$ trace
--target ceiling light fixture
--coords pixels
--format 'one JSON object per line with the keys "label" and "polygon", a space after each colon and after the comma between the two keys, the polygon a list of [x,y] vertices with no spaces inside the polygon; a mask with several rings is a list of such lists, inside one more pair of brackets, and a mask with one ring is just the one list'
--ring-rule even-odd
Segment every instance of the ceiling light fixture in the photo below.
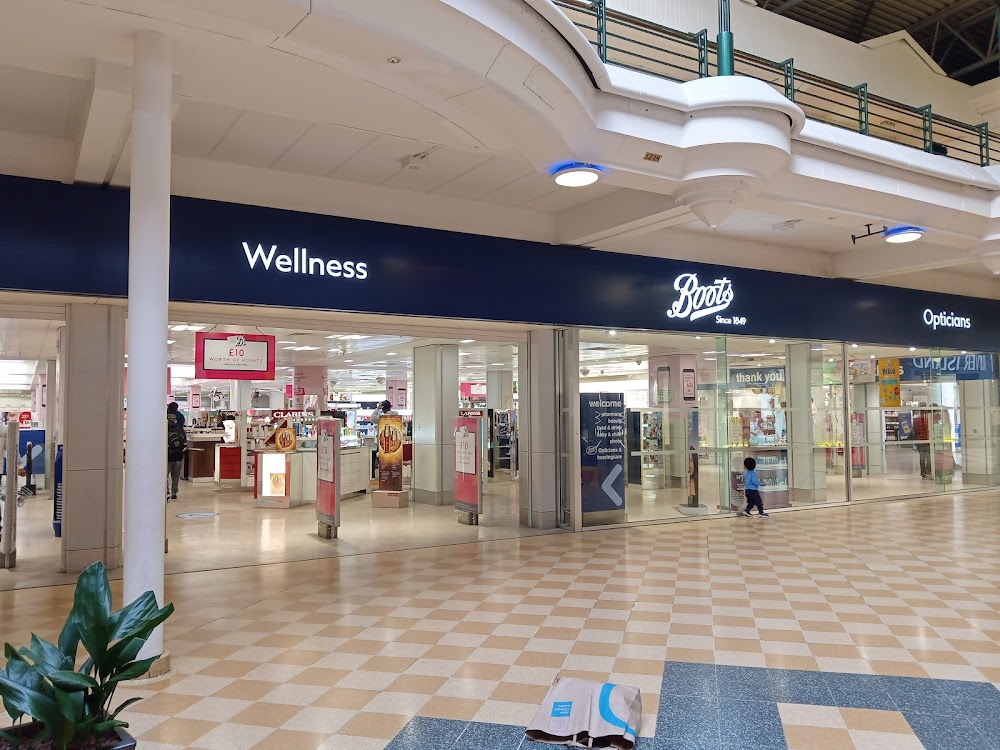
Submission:
{"label": "ceiling light fixture", "polygon": [[884,230],[885,242],[893,244],[902,244],[912,242],[921,239],[926,230],[924,228],[910,225],[887,228]]}
{"label": "ceiling light fixture", "polygon": [[596,182],[604,172],[604,168],[598,165],[579,162],[567,162],[555,166],[550,171],[557,185],[571,188],[588,186]]}
{"label": "ceiling light fixture", "polygon": [[859,345],[857,344],[852,344],[852,348],[859,348]]}
{"label": "ceiling light fixture", "polygon": [[387,356],[396,356],[399,354],[396,352],[387,352]]}
{"label": "ceiling light fixture", "polygon": [[344,359],[346,360],[342,360],[346,363],[352,363],[355,361],[352,359]]}
{"label": "ceiling light fixture", "polygon": [[776,339],[769,339],[769,344],[774,344],[776,343]]}
{"label": "ceiling light fixture", "polygon": [[391,56],[386,59],[387,63],[395,65],[401,63],[401,58],[397,56]]}
{"label": "ceiling light fixture", "polygon": [[915,352],[916,351],[916,347],[911,347],[913,346],[909,347],[909,351],[911,352]]}
{"label": "ceiling light fixture", "polygon": [[617,335],[617,331],[615,330],[609,330],[608,333],[608,335],[612,336],[616,336]]}
{"label": "ceiling light fixture", "polygon": [[912,225],[902,225],[891,227],[883,226],[881,230],[872,230],[873,224],[866,224],[866,233],[861,235],[851,235],[852,243],[856,245],[858,240],[878,236],[882,236],[887,243],[896,244],[908,243],[921,239],[926,231],[925,228]]}
{"label": "ceiling light fixture", "polygon": [[282,344],[295,345],[299,342],[295,341],[287,340],[282,340],[277,342],[277,343]]}
{"label": "ceiling light fixture", "polygon": [[464,339],[466,340],[461,340],[460,343],[465,344],[473,343],[477,340],[471,339]]}

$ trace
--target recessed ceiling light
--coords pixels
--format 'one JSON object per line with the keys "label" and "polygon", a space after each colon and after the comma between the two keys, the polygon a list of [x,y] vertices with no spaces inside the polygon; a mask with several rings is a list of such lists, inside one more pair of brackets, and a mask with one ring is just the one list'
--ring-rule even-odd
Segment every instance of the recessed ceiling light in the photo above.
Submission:
{"label": "recessed ceiling light", "polygon": [[884,230],[885,242],[893,244],[900,244],[912,242],[921,239],[926,230],[921,227],[908,225],[904,226],[891,227]]}
{"label": "recessed ceiling light", "polygon": [[[170,345],[172,345],[176,343],[176,341],[174,340],[167,340],[167,344]],[[128,356],[127,354],[126,356]]]}
{"label": "recessed ceiling light", "polygon": [[966,350],[962,350],[961,353],[962,354],[964,355],[968,353],[967,352]]}
{"label": "recessed ceiling light", "polygon": [[852,348],[859,348],[859,345],[857,344],[852,344]]}
{"label": "recessed ceiling light", "polygon": [[389,56],[386,61],[390,64],[396,65],[401,63],[401,58],[397,56]]}
{"label": "recessed ceiling light", "polygon": [[610,336],[614,336],[617,335],[617,331],[615,330],[609,330],[608,333]]}
{"label": "recessed ceiling light", "polygon": [[494,362],[496,363],[491,363],[491,366],[502,366],[506,363],[500,362]]}
{"label": "recessed ceiling light", "polygon": [[579,162],[568,162],[556,166],[550,172],[556,183],[561,186],[574,188],[587,186],[596,183],[605,169],[597,165]]}
{"label": "recessed ceiling light", "polygon": [[700,336],[694,336],[695,340],[700,340],[703,338]]}
{"label": "recessed ceiling light", "polygon": [[355,361],[352,359],[344,359],[346,360],[342,360],[346,363],[352,363]]}
{"label": "recessed ceiling light", "polygon": [[387,356],[396,356],[399,354],[396,352],[387,352]]}
{"label": "recessed ceiling light", "polygon": [[876,359],[876,355],[872,354],[871,356],[870,354],[870,359]]}
{"label": "recessed ceiling light", "polygon": [[916,351],[916,347],[912,347],[912,345],[909,349],[910,352],[914,352]]}
{"label": "recessed ceiling light", "polygon": [[282,340],[277,342],[277,343],[282,344],[287,344],[294,345],[298,343],[297,341],[286,340]]}
{"label": "recessed ceiling light", "polygon": [[477,340],[473,339],[464,339],[466,340],[461,340],[460,343],[465,344],[473,343]]}
{"label": "recessed ceiling light", "polygon": [[776,339],[769,339],[769,343],[771,344],[775,344],[776,343]]}

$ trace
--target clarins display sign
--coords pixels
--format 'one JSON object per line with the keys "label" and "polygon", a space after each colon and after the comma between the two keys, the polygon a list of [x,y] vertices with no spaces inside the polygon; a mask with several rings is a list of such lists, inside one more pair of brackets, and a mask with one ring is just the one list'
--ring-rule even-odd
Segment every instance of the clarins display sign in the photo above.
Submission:
{"label": "clarins display sign", "polygon": [[[839,341],[973,351],[1000,351],[1000,301],[935,293],[838,279],[812,277],[452,232],[174,196],[171,202],[170,297],[172,301],[351,312],[572,327]],[[126,297],[128,277],[128,193],[121,190],[0,176],[0,258],[31,257],[32,263],[10,263],[0,278],[1,288],[96,297]],[[485,274],[470,258],[502,258],[510,273]],[[210,344],[208,354],[223,361],[230,357],[230,341]],[[675,251],[688,256],[693,248],[685,246]]]}

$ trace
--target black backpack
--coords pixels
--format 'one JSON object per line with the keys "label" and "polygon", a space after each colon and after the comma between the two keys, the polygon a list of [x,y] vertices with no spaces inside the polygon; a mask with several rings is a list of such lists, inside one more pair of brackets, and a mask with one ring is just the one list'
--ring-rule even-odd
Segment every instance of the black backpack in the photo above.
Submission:
{"label": "black backpack", "polygon": [[168,457],[172,457],[175,460],[179,460],[183,455],[187,448],[186,441],[186,437],[183,430],[178,426],[172,428],[168,431],[167,442]]}

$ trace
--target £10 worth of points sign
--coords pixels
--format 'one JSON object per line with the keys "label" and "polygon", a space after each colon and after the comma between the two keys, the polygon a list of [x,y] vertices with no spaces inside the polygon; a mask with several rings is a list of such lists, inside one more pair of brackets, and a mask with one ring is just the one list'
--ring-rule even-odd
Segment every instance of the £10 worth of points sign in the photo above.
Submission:
{"label": "\u00a310 worth of points sign", "polygon": [[274,380],[275,374],[276,340],[274,336],[259,334],[243,334],[207,332],[197,332],[195,343],[195,378],[241,380]]}

